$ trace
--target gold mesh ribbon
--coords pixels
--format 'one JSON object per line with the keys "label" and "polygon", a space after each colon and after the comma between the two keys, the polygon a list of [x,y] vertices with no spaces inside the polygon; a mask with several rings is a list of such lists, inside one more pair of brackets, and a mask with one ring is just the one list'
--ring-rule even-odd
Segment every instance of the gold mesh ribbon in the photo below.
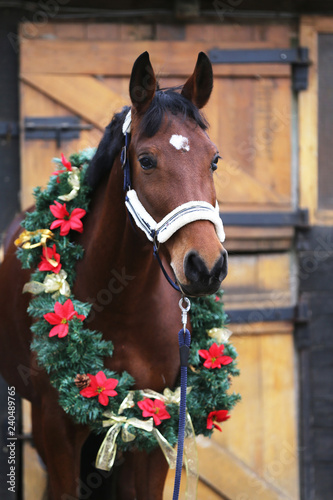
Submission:
{"label": "gold mesh ribbon", "polygon": [[[39,246],[42,246],[46,248],[46,243],[48,239],[53,239],[54,235],[49,229],[37,229],[39,230],[32,231],[24,230],[15,241],[14,243],[16,246],[20,246],[24,249],[30,249],[35,248]],[[40,235],[40,241],[32,244],[31,241],[32,238]]]}
{"label": "gold mesh ribbon", "polygon": [[69,297],[71,292],[68,282],[66,280],[67,274],[62,268],[58,274],[47,274],[45,278],[43,283],[35,281],[31,281],[25,284],[23,288],[23,293],[28,292],[35,295],[42,292],[49,293],[53,293],[52,297],[57,298],[60,294]]}
{"label": "gold mesh ribbon", "polygon": [[80,169],[76,167],[72,167],[72,171],[68,171],[68,183],[72,188],[72,189],[68,194],[59,196],[58,198],[64,201],[69,201],[75,198],[77,195],[80,189]]}
{"label": "gold mesh ribbon", "polygon": [[[36,248],[42,245],[45,249],[45,258],[53,267],[57,267],[58,262],[48,257],[47,247],[47,243],[48,239],[54,239],[54,233],[48,229],[39,229],[34,231],[30,231],[24,230],[20,235],[14,242],[15,246],[20,246],[24,249],[29,249]],[[39,235],[40,237],[40,241],[32,244],[31,241],[32,238]]]}
{"label": "gold mesh ribbon", "polygon": [[127,418],[123,416],[113,414],[112,412],[105,412],[103,415],[109,418],[103,422],[103,427],[110,426],[110,428],[107,433],[98,452],[96,459],[96,467],[103,470],[109,471],[112,467],[116,456],[117,448],[116,440],[120,432],[122,432],[122,438],[124,442],[129,442],[135,440],[135,435],[129,432],[128,429],[129,425],[141,429],[151,432],[153,431],[153,418],[144,421],[134,418]]}
{"label": "gold mesh ribbon", "polygon": [[186,489],[185,496],[186,500],[194,500],[197,498],[198,476],[198,455],[195,437],[195,433],[190,415],[187,411],[186,414],[185,434],[184,445],[184,461],[186,472]]}
{"label": "gold mesh ribbon", "polygon": [[[119,407],[118,416],[108,411],[103,414],[109,419],[103,422],[103,426],[111,426],[99,450],[96,460],[96,467],[107,471],[112,468],[116,456],[117,446],[116,441],[120,431],[123,442],[129,442],[135,440],[135,435],[128,431],[128,426],[132,425],[137,428],[143,429],[153,434],[159,445],[171,469],[176,468],[176,459],[177,455],[176,451],[153,424],[153,418],[144,421],[134,418],[127,418],[122,416],[123,410],[134,407],[134,397],[135,391],[129,391],[129,392]],[[189,413],[186,411],[186,419],[184,449],[184,462],[187,476],[186,489],[186,500],[195,500],[197,496],[198,470],[198,459],[194,428]],[[162,394],[150,389],[146,389],[141,391],[142,396],[161,400],[168,404],[180,404],[180,387],[173,391],[167,388]],[[191,392],[191,387],[188,387],[187,393]]]}
{"label": "gold mesh ribbon", "polygon": [[[198,473],[198,456],[194,429],[190,415],[186,410],[185,436],[184,445],[184,463],[186,471],[186,489],[185,496],[186,500],[195,500],[197,497]],[[180,404],[181,392],[181,388],[179,387],[174,391],[172,391],[168,388],[165,389],[162,395],[150,389],[146,389],[141,392],[143,396],[151,398],[163,400],[167,404]],[[159,443],[171,469],[176,468],[176,450],[172,449],[173,453],[172,458],[167,456],[166,455],[166,449]],[[191,391],[192,387],[187,387],[187,394]]]}
{"label": "gold mesh ribbon", "polygon": [[131,442],[137,437],[132,433],[128,430],[129,425],[153,434],[162,450],[170,468],[175,468],[176,460],[176,453],[174,449],[159,431],[154,426],[152,417],[147,420],[142,420],[135,418],[130,418],[120,415],[116,415],[111,412],[105,412],[103,415],[109,418],[102,423],[104,427],[111,426],[107,433],[98,452],[96,460],[96,467],[103,470],[109,471],[112,467],[116,456],[117,448],[116,441],[120,432],[121,432],[121,437],[124,442]]}
{"label": "gold mesh ribbon", "polygon": [[208,336],[214,339],[219,344],[223,344],[227,342],[232,334],[232,333],[229,329],[222,327],[224,328],[213,328],[207,331]]}

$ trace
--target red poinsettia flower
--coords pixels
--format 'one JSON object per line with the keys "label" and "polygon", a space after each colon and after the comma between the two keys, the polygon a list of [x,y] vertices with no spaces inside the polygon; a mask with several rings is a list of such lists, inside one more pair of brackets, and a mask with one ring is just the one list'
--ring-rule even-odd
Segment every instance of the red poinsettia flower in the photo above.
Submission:
{"label": "red poinsettia flower", "polygon": [[54,200],[55,205],[50,205],[50,210],[57,219],[51,224],[50,228],[51,230],[55,228],[60,227],[60,235],[63,236],[67,235],[71,229],[83,233],[83,225],[80,219],[85,216],[86,212],[85,210],[80,208],[75,208],[70,215],[66,208],[66,203],[62,204]]}
{"label": "red poinsettia flower", "polygon": [[233,360],[230,356],[223,355],[224,345],[219,345],[215,343],[207,350],[198,350],[199,355],[205,359],[204,366],[209,369],[212,368],[221,368],[222,365],[230,364]]}
{"label": "red poinsettia flower", "polygon": [[[72,167],[71,164],[61,152],[61,162],[64,166],[67,169],[65,170],[63,169],[54,171],[51,175],[55,175],[60,176],[58,175],[67,171],[72,171]],[[57,183],[61,182],[60,181],[59,176],[57,179]]]}
{"label": "red poinsettia flower", "polygon": [[222,431],[221,427],[215,422],[221,422],[225,421],[230,418],[230,415],[228,415],[228,410],[219,410],[217,411],[213,411],[208,414],[206,428],[209,429],[215,428],[222,432]]}
{"label": "red poinsettia flower", "polygon": [[139,407],[143,412],[143,417],[153,417],[155,425],[159,425],[162,420],[171,418],[170,414],[167,411],[164,402],[161,400],[156,399],[154,400],[147,398],[143,398],[145,399],[137,403]]}
{"label": "red poinsettia flower", "polygon": [[98,396],[98,402],[104,406],[107,406],[109,402],[109,397],[115,397],[118,393],[114,390],[118,383],[118,379],[107,379],[103,371],[99,371],[96,375],[87,374],[90,379],[90,385],[80,391],[81,395],[88,398]]}
{"label": "red poinsettia flower", "polygon": [[57,301],[54,306],[54,312],[48,313],[43,316],[47,322],[48,322],[52,325],[56,325],[49,331],[49,337],[57,336],[60,338],[65,337],[68,333],[69,325],[69,321],[76,317],[82,321],[85,319],[85,316],[79,314],[74,310],[74,306],[71,300],[69,298],[63,305]]}
{"label": "red poinsettia flower", "polygon": [[56,252],[56,246],[54,243],[52,248],[49,247],[43,248],[43,254],[41,258],[41,260],[37,268],[41,271],[51,271],[57,274],[59,273],[62,266],[60,262],[60,256],[61,255]]}

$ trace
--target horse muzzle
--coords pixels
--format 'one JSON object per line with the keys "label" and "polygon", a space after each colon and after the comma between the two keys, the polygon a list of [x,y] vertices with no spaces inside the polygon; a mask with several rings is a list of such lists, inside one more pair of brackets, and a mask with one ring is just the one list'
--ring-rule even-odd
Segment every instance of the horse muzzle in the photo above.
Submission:
{"label": "horse muzzle", "polygon": [[211,269],[208,268],[204,260],[197,251],[190,250],[185,256],[184,261],[184,273],[187,281],[186,284],[179,283],[179,285],[184,294],[191,296],[200,296],[212,294],[217,291],[227,274],[228,264],[228,255],[225,249],[223,249],[217,261],[216,261]]}

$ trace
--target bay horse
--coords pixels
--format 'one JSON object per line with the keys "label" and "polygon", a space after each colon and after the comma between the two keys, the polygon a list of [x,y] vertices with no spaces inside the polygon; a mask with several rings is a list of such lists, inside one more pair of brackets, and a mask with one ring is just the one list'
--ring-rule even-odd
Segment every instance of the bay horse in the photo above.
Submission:
{"label": "bay horse", "polygon": [[[212,67],[207,55],[200,53],[193,73],[181,89],[158,90],[155,74],[146,51],[134,62],[129,87],[131,105],[115,115],[108,126],[87,171],[87,177],[92,189],[90,210],[84,221],[84,231],[75,238],[85,249],[84,257],[78,264],[74,294],[79,300],[93,302],[89,327],[102,332],[105,339],[113,341],[114,356],[104,362],[106,367],[117,372],[127,371],[133,376],[139,389],[149,388],[161,393],[165,387],[174,387],[180,368],[177,334],[180,325],[179,292],[170,287],[153,255],[151,243],[130,218],[125,206],[121,149],[124,143],[123,126],[126,115],[131,110],[131,129],[128,155],[133,186],[145,210],[158,222],[178,206],[197,199],[215,207],[216,199],[213,176],[218,158],[217,148],[208,137],[207,124],[200,110],[208,101],[213,87]],[[48,470],[48,500],[98,499],[115,498],[119,500],[161,500],[168,466],[159,447],[149,454],[141,451],[124,453],[118,461],[114,474],[100,480],[90,465],[101,442],[85,426],[74,423],[58,404],[57,393],[50,383],[46,372],[37,366],[34,352],[30,351],[32,321],[26,310],[31,296],[22,293],[23,285],[29,281],[30,271],[21,269],[13,242],[20,230],[17,223],[10,227],[6,244],[5,257],[0,269],[0,323],[1,343],[0,358],[2,374],[9,384],[15,386],[18,393],[32,403],[32,422],[34,443]],[[188,296],[201,296],[216,292],[227,273],[227,254],[210,220],[195,220],[178,229],[159,249],[164,265],[169,273],[173,273],[180,289]],[[101,291],[112,291],[108,304],[102,301]]]}

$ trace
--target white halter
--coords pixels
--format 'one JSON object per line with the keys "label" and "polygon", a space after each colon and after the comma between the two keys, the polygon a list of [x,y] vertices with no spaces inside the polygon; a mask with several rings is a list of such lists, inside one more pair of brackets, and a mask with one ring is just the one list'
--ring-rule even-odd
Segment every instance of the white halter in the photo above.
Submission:
{"label": "white halter", "polygon": [[[129,212],[132,216],[137,226],[146,234],[147,238],[151,241],[157,240],[159,243],[163,243],[169,239],[174,233],[182,227],[192,222],[200,220],[208,220],[214,224],[218,238],[223,243],[225,239],[225,235],[222,221],[219,214],[219,209],[217,201],[215,207],[205,201],[189,201],[177,207],[168,214],[158,223],[151,216],[144,207],[138,198],[136,191],[133,189],[129,189],[126,194],[125,204]],[[131,111],[129,111],[125,118],[122,130],[125,136],[130,132],[131,122]]]}

